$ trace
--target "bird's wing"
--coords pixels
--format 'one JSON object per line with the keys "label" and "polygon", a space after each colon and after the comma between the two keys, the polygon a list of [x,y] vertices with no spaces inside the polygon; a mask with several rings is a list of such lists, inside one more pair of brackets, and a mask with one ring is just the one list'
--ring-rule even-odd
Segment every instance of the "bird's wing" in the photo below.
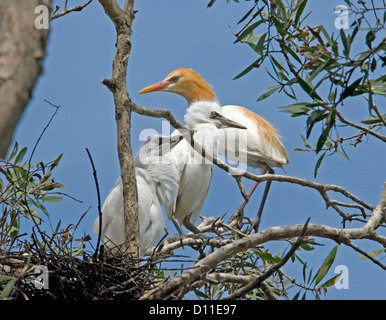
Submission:
{"label": "bird's wing", "polygon": [[155,188],[156,187],[154,181],[146,171],[142,169],[137,169],[138,206],[139,231],[140,237],[140,251],[142,255],[159,240],[160,232],[166,227],[165,224],[162,208],[157,196]]}
{"label": "bird's wing", "polygon": [[195,208],[191,214],[190,218],[190,222],[193,223],[195,223],[197,219],[201,212],[207,197],[210,189],[210,186],[213,175],[213,167],[212,165],[210,172],[210,177],[207,181],[207,182],[206,186],[203,186],[204,190],[206,189],[205,193],[203,194],[201,199],[200,201],[200,205],[199,205]]}
{"label": "bird's wing", "polygon": [[[120,176],[116,181],[114,185],[110,190],[104,202],[101,210],[102,212],[102,235],[104,234],[114,220],[115,215],[123,214],[123,190],[121,178]],[[97,234],[99,233],[99,215],[93,225],[93,232]]]}
{"label": "bird's wing", "polygon": [[226,156],[233,161],[244,161],[247,156],[247,165],[254,167],[260,162],[266,163],[269,167],[281,167],[289,162],[288,155],[285,148],[281,142],[279,136],[272,125],[266,120],[249,110],[239,106],[227,105],[222,108],[223,114],[230,119],[240,123],[247,127],[247,130],[243,130],[231,128],[221,129],[220,144],[226,143],[226,154],[222,149],[220,154]]}
{"label": "bird's wing", "polygon": [[209,164],[204,165],[188,163],[185,167],[181,177],[178,194],[173,212],[169,212],[182,223],[187,216],[190,216],[190,220],[193,224],[197,220],[208,194],[213,172],[213,166]]}
{"label": "bird's wing", "polygon": [[[186,166],[189,160],[191,149],[189,144],[185,139],[176,146],[171,150],[170,154],[170,158],[171,164],[176,171],[177,176],[179,182],[177,195],[174,201],[168,204],[165,204],[165,209],[168,219],[171,220],[175,209],[178,197],[181,193],[180,187],[183,174]],[[178,133],[179,133],[176,129],[172,135]]]}

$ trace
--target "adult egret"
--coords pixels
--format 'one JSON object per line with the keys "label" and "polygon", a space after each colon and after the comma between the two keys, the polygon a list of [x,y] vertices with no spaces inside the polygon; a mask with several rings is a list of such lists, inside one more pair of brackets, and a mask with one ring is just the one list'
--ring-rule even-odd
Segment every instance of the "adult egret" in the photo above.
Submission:
{"label": "adult egret", "polygon": [[[289,160],[287,152],[281,141],[275,129],[268,121],[244,107],[233,105],[227,105],[222,107],[222,115],[247,127],[247,134],[237,135],[234,128],[229,128],[225,129],[220,132],[220,142],[222,146],[220,149],[220,154],[233,161],[243,161],[249,166],[261,169],[261,174],[270,173],[274,173],[273,167],[278,167],[283,169],[283,165],[289,164]],[[138,93],[146,93],[156,91],[162,91],[176,93],[186,98],[189,106],[198,101],[210,101],[215,102],[217,99],[210,85],[196,72],[191,69],[181,68],[173,71],[162,81],[143,89]],[[251,226],[257,231],[260,221],[266,198],[272,181],[267,181],[262,200],[258,213]],[[249,192],[248,196],[250,197],[259,183],[255,182]],[[236,212],[241,212],[246,204],[244,200]],[[240,153],[246,155],[246,159],[238,156]]]}
{"label": "adult egret", "polygon": [[[179,173],[180,179],[177,198],[173,204],[165,207],[168,218],[172,220],[181,237],[184,235],[180,225],[184,225],[189,230],[195,233],[200,233],[200,231],[194,224],[198,217],[201,211],[208,194],[213,172],[213,162],[211,158],[205,158],[191,147],[191,144],[184,139],[172,150],[170,155],[172,163]],[[188,128],[195,131],[193,137],[194,141],[204,148],[205,152],[213,155],[217,154],[219,134],[219,128],[226,128],[231,127],[241,129],[247,129],[243,126],[223,116],[221,108],[217,103],[208,101],[194,102],[187,110],[184,118]]]}
{"label": "adult egret", "polygon": [[[181,134],[170,137],[154,135],[148,138],[148,139],[139,150],[134,159],[138,196],[138,212],[140,244],[140,255],[143,256],[149,248],[156,244],[160,236],[160,232],[166,228],[162,209],[162,205],[170,205],[177,196],[179,177],[177,172],[171,164],[168,155],[170,150],[178,144],[182,138]],[[102,208],[102,223],[101,236],[102,242],[109,252],[113,254],[125,251],[125,241],[123,191],[123,187],[121,177],[119,177],[113,187],[108,194]],[[93,230],[97,235],[99,231],[99,216],[93,224]]]}

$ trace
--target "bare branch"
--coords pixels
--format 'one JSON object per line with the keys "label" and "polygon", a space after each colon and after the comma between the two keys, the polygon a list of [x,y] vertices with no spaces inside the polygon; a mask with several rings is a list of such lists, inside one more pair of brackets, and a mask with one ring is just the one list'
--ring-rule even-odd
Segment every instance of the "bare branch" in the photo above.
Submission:
{"label": "bare branch", "polygon": [[79,5],[69,9],[67,9],[67,2],[69,1],[65,1],[65,3],[63,11],[57,14],[56,15],[57,10],[58,12],[59,6],[54,10],[53,14],[50,18],[50,22],[51,21],[58,18],[75,11],[81,11],[90,4],[93,0],[89,0],[89,1],[82,5]]}

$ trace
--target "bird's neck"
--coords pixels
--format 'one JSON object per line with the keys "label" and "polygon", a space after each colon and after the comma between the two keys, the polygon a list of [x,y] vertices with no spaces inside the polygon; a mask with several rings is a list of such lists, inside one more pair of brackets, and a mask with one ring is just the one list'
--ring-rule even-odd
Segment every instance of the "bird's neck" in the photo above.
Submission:
{"label": "bird's neck", "polygon": [[201,125],[195,127],[196,132],[193,137],[196,142],[205,149],[205,151],[215,156],[217,155],[219,133],[217,127],[211,124],[199,124]]}
{"label": "bird's neck", "polygon": [[187,100],[189,106],[195,102],[200,101],[215,101],[216,97],[214,93],[209,84],[204,81],[202,81],[202,82],[191,85],[189,90],[184,94],[184,96]]}

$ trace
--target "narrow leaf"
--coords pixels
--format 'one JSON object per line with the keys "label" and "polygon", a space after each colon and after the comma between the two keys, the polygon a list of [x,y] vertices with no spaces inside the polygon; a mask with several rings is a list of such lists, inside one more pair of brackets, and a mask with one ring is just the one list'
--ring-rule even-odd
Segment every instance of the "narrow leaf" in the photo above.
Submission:
{"label": "narrow leaf", "polygon": [[267,98],[279,89],[279,87],[276,87],[268,91],[262,95],[257,99],[257,101],[261,101]]}
{"label": "narrow leaf", "polygon": [[[381,248],[383,249],[379,249],[368,253],[369,256],[371,257],[375,257],[380,254],[386,251],[386,248]],[[360,256],[360,260],[361,259],[363,260],[368,258],[369,257],[362,255],[364,256]]]}
{"label": "narrow leaf", "polygon": [[[307,0],[299,0],[295,8],[296,12],[295,18],[294,21],[295,25],[297,26],[302,13],[303,13],[305,7],[307,3]],[[297,6],[297,11],[296,9]]]}
{"label": "narrow leaf", "polygon": [[316,149],[316,153],[319,153],[322,149],[327,139],[331,128],[329,127],[331,126],[326,126],[323,130],[321,135],[320,135],[318,140],[317,142]]}
{"label": "narrow leaf", "polygon": [[8,161],[11,161],[16,154],[18,150],[18,144],[16,140],[15,143],[10,155],[8,159]]}
{"label": "narrow leaf", "polygon": [[267,34],[263,34],[260,38],[254,49],[257,52],[263,51],[264,47],[265,39]]}
{"label": "narrow leaf", "polygon": [[45,196],[40,199],[47,202],[49,202],[56,203],[61,201],[62,199],[62,197],[56,196]]}
{"label": "narrow leaf", "polygon": [[326,276],[334,261],[337,253],[338,247],[338,245],[332,249],[323,262],[316,275],[315,276],[314,280],[315,282],[315,286]]}
{"label": "narrow leaf", "polygon": [[339,279],[341,275],[342,274],[337,274],[339,275],[336,275],[330,279],[325,282],[322,286],[323,287],[330,287],[336,283]]}
{"label": "narrow leaf", "polygon": [[316,92],[312,86],[303,79],[302,78],[298,76],[297,79],[297,80],[299,84],[302,88],[311,98],[315,99],[322,100],[318,94]]}
{"label": "narrow leaf", "polygon": [[26,153],[27,149],[27,147],[24,147],[18,154],[15,159],[14,164],[19,164],[23,159]]}
{"label": "narrow leaf", "polygon": [[0,295],[0,300],[3,300],[9,297],[12,292],[12,291],[17,280],[17,278],[12,278],[3,289],[3,290]]}
{"label": "narrow leaf", "polygon": [[353,82],[350,86],[346,87],[342,93],[342,98],[340,99],[345,99],[346,97],[354,95],[354,91],[358,88],[360,82],[362,81],[363,77],[360,77],[360,78]]}
{"label": "narrow leaf", "polygon": [[317,173],[324,158],[326,154],[326,152],[322,154],[319,158],[315,166],[314,173],[314,178],[318,177],[317,176]]}
{"label": "narrow leaf", "polygon": [[234,80],[239,78],[243,76],[252,70],[253,68],[258,67],[262,59],[261,57],[258,59],[253,63],[245,69],[239,74],[235,77],[232,79]]}
{"label": "narrow leaf", "polygon": [[234,42],[235,43],[236,43],[242,40],[248,35],[253,32],[253,30],[257,28],[258,26],[264,22],[264,20],[259,20],[248,27],[240,34]]}

